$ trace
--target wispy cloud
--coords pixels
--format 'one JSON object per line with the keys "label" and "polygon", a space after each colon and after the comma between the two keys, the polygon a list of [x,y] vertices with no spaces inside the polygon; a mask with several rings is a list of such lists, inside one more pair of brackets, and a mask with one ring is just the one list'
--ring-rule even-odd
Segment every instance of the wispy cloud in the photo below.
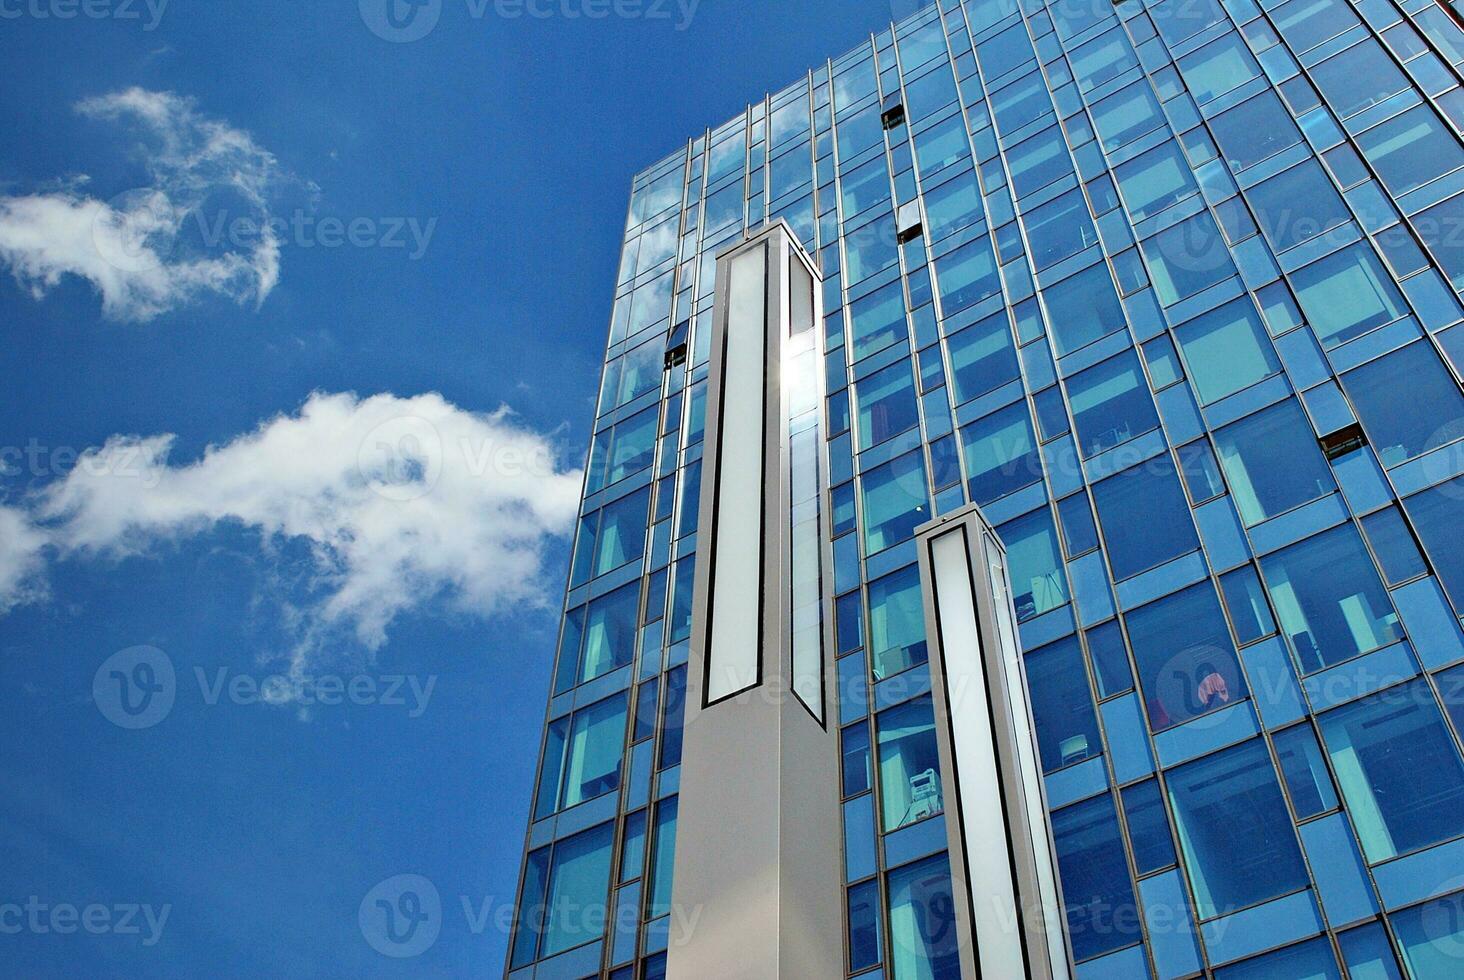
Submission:
{"label": "wispy cloud", "polygon": [[[68,276],[86,279],[100,292],[104,315],[117,320],[145,321],[210,293],[242,303],[261,303],[279,282],[281,244],[270,214],[271,193],[287,178],[274,156],[243,131],[201,113],[193,100],[171,93],[133,88],[80,102],[75,108],[83,116],[124,126],[135,140],[150,183],[104,201],[81,193],[89,179],[73,178],[65,190],[0,197],[0,260],[38,300]],[[198,221],[205,207],[222,200],[249,216],[262,231],[247,243],[206,248],[186,234],[185,223]]]}
{"label": "wispy cloud", "polygon": [[0,505],[0,616],[18,605],[38,600],[45,595],[43,550],[47,542],[47,535],[32,523],[28,515],[21,509]]}
{"label": "wispy cloud", "polygon": [[203,534],[226,522],[254,529],[265,552],[288,540],[306,543],[312,556],[310,602],[302,608],[286,608],[297,634],[296,667],[329,639],[351,636],[368,651],[382,646],[396,617],[431,604],[485,618],[517,607],[546,605],[558,584],[545,581],[543,559],[550,540],[571,531],[577,511],[580,473],[559,467],[551,439],[528,428],[506,408],[487,414],[464,411],[434,393],[409,398],[316,393],[295,414],[279,416],[186,464],[170,462],[174,436],[116,436],[82,455],[74,470],[30,497],[25,511],[0,508],[0,608],[38,597],[36,572],[43,547],[60,559],[114,559],[148,554],[160,543]]}

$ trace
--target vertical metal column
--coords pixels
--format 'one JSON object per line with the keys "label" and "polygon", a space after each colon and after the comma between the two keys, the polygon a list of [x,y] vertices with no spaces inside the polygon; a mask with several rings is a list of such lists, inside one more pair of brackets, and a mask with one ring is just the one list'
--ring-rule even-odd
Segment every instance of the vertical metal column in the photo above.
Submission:
{"label": "vertical metal column", "polygon": [[1061,895],[1010,588],[1003,544],[975,505],[969,505],[919,528],[917,535],[943,793],[947,801],[946,818],[956,919],[961,932],[960,952],[962,977],[1027,977],[1036,980],[1069,980],[1074,971],[1062,920]]}
{"label": "vertical metal column", "polygon": [[693,618],[672,898],[685,934],[673,935],[667,958],[671,980],[819,980],[844,977],[842,857],[837,733],[830,723],[833,643],[828,534],[820,509],[827,472],[821,424],[823,393],[821,290],[818,272],[785,222],[776,223],[718,257]]}

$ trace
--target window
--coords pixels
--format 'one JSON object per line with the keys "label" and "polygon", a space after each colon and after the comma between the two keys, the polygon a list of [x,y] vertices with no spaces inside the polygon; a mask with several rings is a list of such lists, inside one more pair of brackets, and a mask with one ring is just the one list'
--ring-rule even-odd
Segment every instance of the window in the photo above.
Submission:
{"label": "window", "polygon": [[955,903],[953,898],[947,856],[942,854],[890,872],[887,881],[890,909],[890,943],[893,980],[959,980],[961,975],[959,957],[959,929],[954,918]]}
{"label": "window", "polygon": [[943,806],[933,709],[930,695],[924,695],[913,700],[881,712],[876,719],[878,753],[883,806],[882,827],[887,832],[942,812]]}
{"label": "window", "polygon": [[646,894],[646,919],[653,919],[672,912],[672,894],[674,871],[674,856],[679,805],[679,798],[674,796],[660,801],[656,806],[652,851]]}
{"label": "window", "polygon": [[1177,327],[1174,331],[1182,349],[1188,370],[1201,404],[1208,405],[1279,373],[1280,366],[1257,313],[1249,299],[1242,297]]}
{"label": "window", "polygon": [[1223,239],[1209,213],[1203,211],[1139,243],[1160,304],[1168,306],[1224,280],[1235,272]]}
{"label": "window", "polygon": [[1042,293],[1047,309],[1047,320],[1051,324],[1055,351],[1059,356],[1069,353],[1122,329],[1125,324],[1125,318],[1106,266],[1098,263],[1061,282],[1045,288]]}
{"label": "window", "polygon": [[1033,434],[1031,421],[1025,402],[1017,402],[960,430],[968,474],[970,499],[983,506],[1042,479],[1042,465]]}
{"label": "window", "polygon": [[1052,114],[1052,100],[1042,73],[1035,69],[1016,81],[1005,85],[991,95],[990,105],[992,113],[1000,130],[1005,133],[1014,132]]}
{"label": "window", "polygon": [[919,425],[919,415],[909,360],[902,360],[856,383],[860,451],[866,450]]}
{"label": "window", "polygon": [[1094,104],[1092,108],[1093,123],[1105,151],[1112,151],[1132,140],[1162,126],[1164,122],[1159,105],[1152,92],[1148,81],[1141,80]]}
{"label": "window", "polygon": [[1209,919],[1303,888],[1308,880],[1294,831],[1264,742],[1256,739],[1169,771],[1168,789],[1200,919]]}
{"label": "window", "polygon": [[554,846],[552,865],[545,902],[545,918],[538,957],[544,958],[602,937],[606,920],[614,826],[612,822],[559,842]]}
{"label": "window", "polygon": [[1123,30],[1117,28],[1081,45],[1069,52],[1072,70],[1081,91],[1089,92],[1108,81],[1137,66],[1137,62]]}
{"label": "window", "polygon": [[847,255],[847,283],[851,287],[898,262],[898,249],[893,215],[888,214],[860,228],[846,231],[844,238]]}
{"label": "window", "polygon": [[1334,788],[1314,732],[1310,723],[1304,723],[1278,733],[1273,738],[1281,769],[1298,821],[1338,808],[1338,803]]}
{"label": "window", "polygon": [[1374,39],[1337,54],[1312,69],[1312,78],[1341,117],[1345,118],[1370,107],[1409,87],[1406,77]]}
{"label": "window", "polygon": [[833,77],[834,101],[840,112],[839,121],[841,125],[845,120],[844,110],[877,93],[877,80],[872,57],[866,54],[864,58],[841,71]]}
{"label": "window", "polygon": [[1031,42],[1022,23],[1018,23],[977,44],[976,51],[985,76],[989,80],[994,80],[1035,58]]}
{"label": "window", "polygon": [[989,238],[982,237],[937,260],[935,264],[943,314],[948,317],[1001,291]]}
{"label": "window", "polygon": [[1085,198],[1080,190],[1073,190],[1034,210],[1023,218],[1029,241],[1031,259],[1035,270],[1042,270],[1097,243],[1098,239],[1087,209]]}
{"label": "window", "polygon": [[[1059,128],[1053,126],[1011,148],[1006,154],[1013,189],[1018,197],[1022,197],[1062,177],[1072,174],[1072,163]],[[1020,23],[1016,29],[1024,29]]]}
{"label": "window", "polygon": [[574,555],[571,587],[575,587],[628,563],[640,559],[643,553],[649,513],[650,489],[645,488],[618,500],[598,512],[581,519]]}
{"label": "window", "polygon": [[958,231],[983,220],[984,214],[974,171],[964,170],[935,188],[924,191],[926,227],[926,237],[933,242],[939,242]]}
{"label": "window", "polygon": [[1259,68],[1238,33],[1230,32],[1193,53],[1179,59],[1177,63],[1181,74],[1197,103],[1204,104],[1236,88],[1260,74]]}
{"label": "window", "polygon": [[1081,555],[1098,547],[1098,540],[1096,526],[1093,520],[1091,508],[1087,496],[1081,492],[1059,502],[1059,518],[1067,550],[1070,557]]}
{"label": "window", "polygon": [[586,487],[587,493],[615,483],[650,466],[654,462],[660,407],[656,406],[638,414],[626,421],[620,423],[607,433],[603,433],[606,448],[600,453],[601,437],[597,436]]}
{"label": "window", "polygon": [[848,218],[857,215],[868,208],[889,201],[891,194],[890,176],[885,156],[881,154],[872,161],[841,177],[840,182],[843,212]]}
{"label": "window", "polygon": [[922,452],[915,451],[866,473],[862,480],[865,527],[865,554],[871,555],[912,537],[916,527],[926,522],[930,516],[925,467]]}
{"label": "window", "polygon": [[1296,297],[1322,346],[1329,349],[1404,315],[1406,309],[1396,287],[1367,243],[1356,243],[1292,274]]}
{"label": "window", "polygon": [[907,79],[905,88],[908,114],[913,120],[920,121],[933,117],[939,110],[957,101],[958,95],[954,77],[948,65],[937,66],[932,71],[912,80],[908,79],[909,66],[906,65]]}
{"label": "window", "polygon": [[924,612],[918,565],[910,566],[869,584],[870,640],[871,661],[876,681],[891,676],[927,660]]}
{"label": "window", "polygon": [[1457,607],[1464,608],[1464,548],[1458,547],[1458,531],[1464,524],[1464,477],[1458,477],[1406,499],[1405,507],[1431,559],[1445,590]]}
{"label": "window", "polygon": [[1141,939],[1138,913],[1112,795],[1106,793],[1091,800],[1056,811],[1051,818],[1067,924],[1075,959],[1080,962],[1137,942]]}
{"label": "window", "polygon": [[852,359],[856,361],[905,339],[908,335],[905,303],[901,283],[897,281],[886,286],[865,297],[850,304],[852,351]]}
{"label": "window", "polygon": [[1317,236],[1330,229],[1350,221],[1350,212],[1316,160],[1312,159],[1268,179],[1245,192],[1254,212],[1262,234],[1278,253]]}
{"label": "window", "polygon": [[1215,971],[1216,980],[1273,980],[1284,977],[1306,980],[1343,980],[1330,943],[1325,936],[1286,947]]}
{"label": "window", "polygon": [[1111,11],[1106,11],[1097,5],[1073,0],[1057,0],[1048,7],[1059,37],[1068,41],[1096,24],[1111,22],[1113,16]]}
{"label": "window", "polygon": [[867,724],[862,721],[843,730],[842,737],[843,766],[842,773],[842,793],[844,797],[851,797],[867,791],[872,787],[872,778],[869,733]]}
{"label": "window", "polygon": [[1227,16],[1217,0],[1164,0],[1150,8],[1151,17],[1159,33],[1171,46],[1176,45],[1215,23],[1222,21]]}
{"label": "window", "polygon": [[695,532],[698,528],[701,491],[702,460],[698,459],[681,470],[681,488],[680,495],[681,507],[676,535],[677,541]]}
{"label": "window", "polygon": [[719,180],[745,168],[746,158],[746,138],[745,131],[739,129],[735,134],[713,145],[710,151],[710,161],[708,167],[708,178],[709,186],[714,186]]}
{"label": "window", "polygon": [[936,19],[898,38],[898,47],[901,60],[907,71],[919,67],[932,60],[947,53],[945,38],[940,21]]}
{"label": "window", "polygon": [[618,391],[615,406],[624,405],[641,396],[660,387],[664,368],[664,338],[657,338],[632,350],[623,357]]}
{"label": "window", "polygon": [[1428,568],[1408,527],[1397,507],[1391,506],[1363,519],[1363,529],[1368,541],[1377,557],[1385,578],[1390,586],[1399,584],[1426,573]]}
{"label": "window", "polygon": [[1198,549],[1199,545],[1184,495],[1180,487],[1172,458],[1166,454],[1100,482],[1093,487],[1096,508],[1104,533],[1115,579],[1120,581]]}
{"label": "window", "polygon": [[869,880],[848,890],[848,915],[849,961],[850,969],[856,971],[877,965],[881,958],[880,933],[880,921],[883,912],[877,880]]}
{"label": "window", "polygon": [[1189,166],[1174,141],[1168,141],[1136,158],[1116,167],[1114,171],[1121,194],[1134,221],[1139,221],[1155,215],[1196,190]]}
{"label": "window", "polygon": [[1157,733],[1247,697],[1247,687],[1213,587],[1206,581],[1135,610],[1127,616],[1130,638],[1151,726]]}
{"label": "window", "polygon": [[883,129],[880,106],[876,104],[848,116],[839,115],[837,136],[839,160],[852,160],[865,150],[883,142]]}
{"label": "window", "polygon": [[1290,114],[1274,93],[1269,90],[1209,120],[1210,127],[1230,167],[1238,172],[1300,142],[1301,135]]}
{"label": "window", "polygon": [[1402,638],[1402,628],[1355,527],[1348,523],[1262,559],[1261,566],[1273,606],[1302,672],[1311,673]]}
{"label": "window", "polygon": [[1464,227],[1464,195],[1456,195],[1414,217],[1414,225],[1454,286],[1456,290],[1464,290],[1464,243],[1457,234],[1451,234],[1450,230]]}
{"label": "window", "polygon": [[1354,980],[1403,980],[1391,943],[1383,927],[1376,919],[1338,935],[1338,940],[1342,950],[1344,962]]}
{"label": "window", "polygon": [[[636,581],[609,594],[593,600],[587,608],[582,635],[582,652],[573,662],[579,665],[578,680],[581,684],[631,663],[634,655],[641,582]],[[570,636],[566,629],[566,642]]]}
{"label": "window", "polygon": [[1342,382],[1383,466],[1389,468],[1452,442],[1464,434],[1464,393],[1428,343],[1421,340],[1342,376]]}
{"label": "window", "polygon": [[1333,477],[1305,415],[1295,400],[1288,400],[1215,432],[1215,446],[1242,520],[1249,527],[1332,492],[1336,489]]}
{"label": "window", "polygon": [[1069,597],[1054,525],[1050,509],[1045,506],[1030,514],[1004,525],[998,529],[1002,541],[1006,544],[1009,572],[1018,622],[1023,622],[1067,604]]}
{"label": "window", "polygon": [[661,742],[657,770],[667,769],[679,764],[681,759],[687,678],[687,668],[683,665],[670,670],[667,675],[665,700],[663,707]]}
{"label": "window", "polygon": [[1221,578],[1222,593],[1240,643],[1245,645],[1276,633],[1277,628],[1258,576],[1253,566],[1246,565],[1224,574]]}
{"label": "window", "polygon": [[959,113],[914,136],[915,154],[922,177],[926,178],[960,161],[970,159],[969,141],[962,117]]}
{"label": "window", "polygon": [[1392,919],[1409,973],[1413,980],[1447,980],[1458,975],[1460,947],[1464,945],[1464,891],[1392,914]]}
{"label": "window", "polygon": [[1367,160],[1373,165],[1382,182],[1396,198],[1464,165],[1464,149],[1460,148],[1458,137],[1446,128],[1435,112],[1425,104],[1413,108],[1379,125],[1358,137],[1358,144]]}
{"label": "window", "polygon": [[1298,52],[1306,51],[1359,24],[1357,16],[1349,10],[1323,0],[1290,0],[1273,8],[1272,15],[1276,26],[1288,43]]}
{"label": "window", "polygon": [[1464,765],[1426,681],[1416,680],[1318,716],[1323,738],[1367,860],[1375,863],[1464,834]]}
{"label": "window", "polygon": [[542,769],[535,819],[540,819],[558,811],[604,795],[618,789],[626,726],[626,696],[623,692],[550,724]]}
{"label": "window", "polygon": [[1081,649],[1074,636],[1027,654],[1025,664],[1043,771],[1050,772],[1098,755],[1102,749]]}
{"label": "window", "polygon": [[659,679],[653,679],[642,683],[638,686],[632,735],[632,742],[639,742],[651,737],[655,734],[658,715],[659,691]]}
{"label": "window", "polygon": [[1020,376],[1016,352],[1013,348],[1008,316],[1003,310],[949,336],[947,342],[952,370],[952,385],[957,406],[1015,380]]}
{"label": "window", "polygon": [[1176,864],[1176,856],[1164,801],[1157,780],[1150,779],[1122,790],[1122,799],[1138,872],[1142,875]]}
{"label": "window", "polygon": [[1086,635],[1100,698],[1109,698],[1133,689],[1133,681],[1123,634],[1117,621],[1111,621],[1089,631]]}
{"label": "window", "polygon": [[1159,427],[1159,420],[1136,354],[1130,350],[1071,377],[1066,383],[1077,434],[1085,457],[1091,457]]}

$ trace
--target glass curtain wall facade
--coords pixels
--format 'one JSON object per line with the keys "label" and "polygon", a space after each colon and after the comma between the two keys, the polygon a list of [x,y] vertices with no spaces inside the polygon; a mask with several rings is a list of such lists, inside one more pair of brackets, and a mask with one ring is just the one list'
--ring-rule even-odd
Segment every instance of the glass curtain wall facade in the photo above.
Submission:
{"label": "glass curtain wall facade", "polygon": [[1464,977],[1464,552],[1457,540],[1464,525],[1464,144],[1464,19],[1437,0],[1059,0],[939,0],[635,177],[508,971],[513,978],[658,977],[683,914],[670,898],[716,251],[770,220],[786,219],[823,268],[829,523],[833,541],[842,769],[848,976],[913,980],[954,977],[954,958],[928,913],[950,886],[940,797],[928,791],[937,759],[913,529],[974,500],[1006,543],[1073,946],[1081,977]]}

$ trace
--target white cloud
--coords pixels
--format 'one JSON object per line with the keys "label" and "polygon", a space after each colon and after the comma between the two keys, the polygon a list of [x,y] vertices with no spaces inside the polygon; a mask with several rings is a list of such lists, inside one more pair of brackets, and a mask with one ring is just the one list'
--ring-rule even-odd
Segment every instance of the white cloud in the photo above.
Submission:
{"label": "white cloud", "polygon": [[296,414],[279,416],[186,464],[169,463],[173,436],[116,436],[84,454],[70,474],[40,491],[31,503],[32,519],[62,558],[118,558],[147,553],[157,543],[205,532],[226,521],[257,530],[264,548],[289,540],[307,542],[313,557],[314,603],[299,610],[297,665],[325,640],[345,630],[371,651],[380,648],[395,617],[437,600],[458,611],[485,617],[516,607],[548,605],[559,583],[545,581],[543,558],[549,539],[570,533],[576,516],[581,474],[557,467],[553,443],[522,425],[506,407],[490,414],[468,413],[433,393],[410,398],[316,393]]}
{"label": "white cloud", "polygon": [[43,550],[47,542],[46,534],[35,526],[25,512],[17,508],[0,505],[0,616],[6,613],[16,606],[35,601],[45,595]]}
{"label": "white cloud", "polygon": [[[272,189],[286,179],[273,155],[256,144],[249,134],[201,114],[192,100],[170,93],[132,89],[79,102],[76,110],[86,117],[128,125],[136,132],[150,184],[104,201],[79,192],[85,177],[60,191],[0,198],[0,260],[37,300],[69,275],[89,280],[101,295],[104,314],[112,319],[145,321],[206,294],[216,294],[241,303],[261,303],[279,281],[281,242],[269,209]],[[243,242],[209,241],[207,209],[246,219],[257,232]]]}

